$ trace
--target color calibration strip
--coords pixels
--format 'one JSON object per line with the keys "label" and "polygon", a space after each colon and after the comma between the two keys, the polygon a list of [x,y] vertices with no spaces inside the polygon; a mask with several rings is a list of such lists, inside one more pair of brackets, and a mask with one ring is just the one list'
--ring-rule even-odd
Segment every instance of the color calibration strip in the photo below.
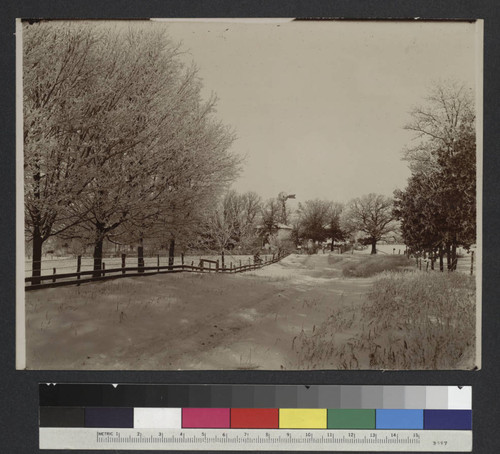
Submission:
{"label": "color calibration strip", "polygon": [[[40,385],[40,449],[147,449],[250,450],[261,449],[284,450],[343,450],[470,451],[472,447],[472,420],[471,387],[391,386],[332,386],[162,385]],[[224,401],[228,406],[215,405]]]}
{"label": "color calibration strip", "polygon": [[462,410],[348,409],[242,409],[216,408],[129,408],[125,407],[111,408],[45,407],[40,407],[40,427],[125,428],[154,428],[187,429],[192,428],[203,429],[326,429],[379,429],[394,430],[399,429],[414,430],[472,430],[472,410]]}

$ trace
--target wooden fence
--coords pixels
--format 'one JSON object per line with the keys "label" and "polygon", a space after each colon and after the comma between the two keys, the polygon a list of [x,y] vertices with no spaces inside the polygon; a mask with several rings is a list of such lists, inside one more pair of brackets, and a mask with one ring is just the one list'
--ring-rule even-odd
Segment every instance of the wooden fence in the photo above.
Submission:
{"label": "wooden fence", "polygon": [[[262,260],[251,262],[250,258],[248,264],[243,264],[240,259],[239,266],[234,265],[231,263],[229,267],[220,265],[218,260],[213,260],[201,259],[197,266],[192,261],[190,266],[186,264],[176,265],[162,265],[150,266],[143,266],[129,267],[125,266],[125,261],[122,257],[122,267],[109,268],[107,269],[103,266],[102,270],[96,270],[80,271],[68,273],[56,273],[54,268],[54,274],[26,277],[25,280],[25,291],[69,285],[79,285],[85,283],[124,277],[141,276],[168,273],[188,272],[205,273],[238,273],[260,269],[265,266],[275,263],[286,257],[290,253],[273,254],[269,260]],[[77,257],[78,264],[81,264],[81,258]],[[41,283],[32,284],[33,281]]]}
{"label": "wooden fence", "polygon": [[[472,275],[476,274],[475,273],[475,264],[476,260],[474,255],[474,251],[471,251],[470,258],[463,257],[461,258],[455,258],[453,263],[451,264],[451,268],[449,268],[447,263],[443,261],[443,271],[448,271],[453,270]],[[415,257],[417,269],[427,271],[440,271],[440,267],[439,262],[437,257],[431,258],[422,258],[421,256]]]}

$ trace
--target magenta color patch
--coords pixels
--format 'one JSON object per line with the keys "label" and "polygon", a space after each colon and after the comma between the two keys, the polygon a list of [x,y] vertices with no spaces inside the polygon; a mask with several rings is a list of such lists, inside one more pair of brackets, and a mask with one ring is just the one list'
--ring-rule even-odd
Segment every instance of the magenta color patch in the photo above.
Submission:
{"label": "magenta color patch", "polygon": [[230,408],[182,408],[182,428],[230,428]]}

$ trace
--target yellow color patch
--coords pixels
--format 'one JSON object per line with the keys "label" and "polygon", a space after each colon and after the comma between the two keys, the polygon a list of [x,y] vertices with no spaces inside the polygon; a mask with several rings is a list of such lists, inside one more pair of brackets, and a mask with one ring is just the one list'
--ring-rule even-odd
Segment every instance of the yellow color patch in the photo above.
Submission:
{"label": "yellow color patch", "polygon": [[327,409],[279,409],[279,428],[300,429],[327,429]]}

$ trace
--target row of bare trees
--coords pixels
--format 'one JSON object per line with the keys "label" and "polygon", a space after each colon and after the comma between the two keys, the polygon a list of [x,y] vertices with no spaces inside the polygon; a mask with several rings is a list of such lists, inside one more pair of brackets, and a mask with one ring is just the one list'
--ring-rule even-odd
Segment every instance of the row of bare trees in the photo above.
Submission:
{"label": "row of bare trees", "polygon": [[[278,247],[279,240],[278,230],[283,229],[288,232],[281,236],[282,242],[297,246],[309,242],[322,243],[328,240],[332,251],[336,242],[357,241],[371,245],[373,255],[377,252],[376,246],[377,242],[387,237],[391,232],[395,234],[398,226],[393,213],[393,202],[391,198],[375,194],[369,194],[352,200],[346,205],[337,202],[315,199],[299,203],[297,210],[292,210],[285,202],[284,193],[280,193],[277,197],[263,201],[259,195],[254,192],[239,194],[234,191],[228,191],[204,222],[204,232],[200,239],[207,249],[219,251],[224,264],[224,251],[237,247],[241,251],[247,252],[259,250],[265,244]],[[290,225],[285,225],[284,220],[290,221]]]}
{"label": "row of bare trees", "polygon": [[40,276],[43,243],[53,236],[76,238],[93,245],[94,269],[101,270],[103,241],[140,243],[144,238],[154,237],[175,245],[175,239],[189,232],[239,172],[239,159],[229,152],[235,134],[214,117],[215,97],[203,102],[200,91],[202,86],[195,67],[182,63],[180,48],[151,23],[146,27],[137,24],[63,23],[40,22],[31,25],[25,22],[23,30],[23,66],[25,225],[27,237],[32,243],[33,276]]}
{"label": "row of bare trees", "polygon": [[396,234],[398,226],[393,213],[393,200],[382,195],[372,193],[353,199],[348,204],[323,200],[309,200],[299,204],[293,234],[293,238],[297,243],[305,239],[320,243],[326,240],[330,241],[330,247],[333,252],[335,242],[358,241],[364,244],[371,244],[371,254],[377,254],[376,244],[380,241],[387,238],[390,233]]}

